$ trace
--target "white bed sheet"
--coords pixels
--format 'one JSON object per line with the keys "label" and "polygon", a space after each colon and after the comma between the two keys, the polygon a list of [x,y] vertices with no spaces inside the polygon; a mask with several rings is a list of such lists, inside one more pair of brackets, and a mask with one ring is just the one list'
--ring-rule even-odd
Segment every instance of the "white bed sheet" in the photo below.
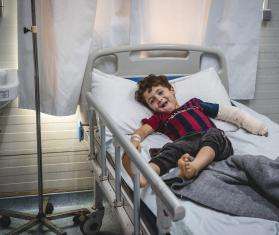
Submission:
{"label": "white bed sheet", "polygon": [[[262,219],[245,217],[232,216],[206,208],[190,201],[181,200],[182,205],[186,208],[186,215],[183,220],[173,223],[172,230],[172,234],[178,235],[180,234],[203,235],[213,234],[216,235],[233,235],[237,234],[254,235],[279,235],[279,222],[276,222]],[[226,133],[233,145],[235,154],[243,154],[264,155],[272,159],[274,159],[279,156],[279,145],[277,141],[279,138],[279,125],[275,123],[265,116],[257,113],[243,104],[237,102],[233,102],[239,107],[240,107],[266,123],[269,130],[269,136],[267,137],[252,135],[241,129],[234,132],[228,132]],[[150,158],[147,150],[151,147],[160,147],[170,140],[165,136],[160,134],[155,134],[148,137],[142,144],[142,156],[148,160]],[[149,186],[145,189],[141,190],[141,198],[156,216],[156,206],[155,195]],[[132,189],[132,181],[125,171],[121,174]]]}

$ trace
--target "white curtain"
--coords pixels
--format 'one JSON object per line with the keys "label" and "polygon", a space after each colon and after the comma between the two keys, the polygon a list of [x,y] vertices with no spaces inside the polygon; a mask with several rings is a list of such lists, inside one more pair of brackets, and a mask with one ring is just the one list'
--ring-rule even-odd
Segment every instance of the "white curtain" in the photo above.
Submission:
{"label": "white curtain", "polygon": [[259,49],[260,31],[262,19],[262,0],[212,0],[212,5],[210,10],[204,42],[206,46],[219,48],[224,54],[227,60],[229,79],[230,97],[234,99],[251,99],[254,97],[256,77],[258,56]]}
{"label": "white curtain", "polygon": [[[38,32],[39,69],[41,101],[41,111],[53,115],[69,115],[75,113],[79,98],[84,71],[86,64],[92,37],[96,6],[96,1],[92,0],[36,0],[36,12]],[[30,0],[18,0],[18,15],[19,59],[19,78],[20,82],[19,93],[19,104],[21,108],[25,108],[34,109],[34,69],[33,60],[32,37],[31,33],[27,34],[23,34],[23,26],[31,27],[31,11]]]}
{"label": "white curtain", "polygon": [[[218,48],[224,53],[228,63],[229,85],[230,97],[236,99],[251,99],[254,97],[259,46],[259,44],[262,10],[262,0],[181,0],[135,0],[132,10],[134,15],[133,22],[134,26],[132,36],[133,42],[144,43],[173,43],[192,44]],[[202,67],[214,66],[216,63],[209,58],[206,58]]]}
{"label": "white curtain", "polygon": [[[40,72],[41,92],[41,112],[57,115],[68,115],[75,112],[80,94],[81,87],[90,45],[93,51],[103,48],[115,47],[120,45],[150,43],[169,43],[192,44],[218,47],[223,51],[228,60],[230,92],[231,97],[241,99],[249,99],[253,97],[255,84],[259,42],[259,35],[261,20],[261,0],[186,0],[83,0],[79,1],[71,0],[37,0],[37,12],[39,31]],[[20,106],[26,108],[33,108],[33,78],[32,45],[31,34],[25,36],[19,30],[19,57],[20,93]],[[19,20],[19,29],[31,23],[29,0],[18,0]],[[205,66],[210,66],[211,60],[205,61]]]}
{"label": "white curtain", "polygon": [[[211,0],[168,0],[161,1],[159,0],[135,0],[132,10],[133,20],[132,37],[134,42],[143,43],[166,43],[189,44],[194,44],[201,45],[203,41],[206,24]],[[133,37],[134,34],[137,37]]]}

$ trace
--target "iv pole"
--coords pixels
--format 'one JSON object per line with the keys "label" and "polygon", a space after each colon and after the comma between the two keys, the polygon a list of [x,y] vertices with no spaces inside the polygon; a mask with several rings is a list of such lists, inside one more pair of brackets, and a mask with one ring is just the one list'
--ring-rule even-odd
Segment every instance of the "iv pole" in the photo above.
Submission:
{"label": "iv pole", "polygon": [[62,230],[52,223],[51,220],[69,217],[75,217],[76,221],[80,215],[86,215],[90,213],[89,209],[84,208],[50,215],[46,213],[46,208],[44,208],[43,197],[43,190],[42,155],[41,132],[40,107],[40,96],[39,75],[38,58],[37,37],[36,14],[35,0],[31,0],[32,25],[30,29],[24,27],[24,33],[32,32],[34,71],[35,102],[36,114],[36,123],[37,145],[37,154],[38,176],[38,214],[36,215],[8,210],[0,210],[0,219],[6,221],[8,226],[10,223],[10,217],[18,218],[30,221],[22,225],[7,234],[13,235],[18,234],[30,229],[34,226],[39,224],[44,226],[48,228],[53,232],[60,235],[68,234]]}

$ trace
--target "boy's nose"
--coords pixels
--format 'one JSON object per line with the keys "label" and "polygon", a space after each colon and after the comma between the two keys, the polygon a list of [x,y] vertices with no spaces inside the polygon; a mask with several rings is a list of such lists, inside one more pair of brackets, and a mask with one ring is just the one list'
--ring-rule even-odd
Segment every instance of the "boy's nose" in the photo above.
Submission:
{"label": "boy's nose", "polygon": [[157,95],[155,96],[156,100],[161,101],[162,101],[163,98],[159,95]]}

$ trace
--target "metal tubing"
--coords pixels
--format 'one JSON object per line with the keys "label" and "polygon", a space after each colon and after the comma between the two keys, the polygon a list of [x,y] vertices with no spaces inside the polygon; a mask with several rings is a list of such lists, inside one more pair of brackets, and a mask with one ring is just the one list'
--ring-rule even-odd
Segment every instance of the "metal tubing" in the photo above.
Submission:
{"label": "metal tubing", "polygon": [[170,190],[162,180],[148,165],[143,159],[140,154],[130,142],[128,138],[125,136],[123,134],[115,124],[108,113],[102,109],[101,105],[94,99],[90,93],[87,93],[87,100],[89,105],[94,107],[94,108],[100,115],[100,116],[112,133],[116,136],[119,143],[124,149],[130,157],[131,160],[140,171],[145,177],[151,185],[154,191],[162,201],[170,214],[171,218],[175,221],[182,219],[185,215],[185,210],[176,197]]}
{"label": "metal tubing", "polygon": [[44,217],[42,220],[43,225],[45,226],[51,231],[57,234],[58,235],[65,235],[66,233],[67,232],[63,232],[63,230],[58,227],[49,220]]}
{"label": "metal tubing", "polygon": [[95,190],[94,205],[94,209],[98,209],[103,208],[103,200],[104,196],[98,181],[95,181],[95,186],[94,184],[95,188],[94,186]]}
{"label": "metal tubing", "polygon": [[120,146],[116,140],[117,139],[114,139],[115,153],[115,204],[116,206],[120,206],[122,205],[121,192],[121,159],[120,150]]}
{"label": "metal tubing", "polygon": [[0,21],[1,19],[4,15],[4,4],[3,0],[0,0]]}
{"label": "metal tubing", "polygon": [[82,208],[80,209],[72,210],[65,212],[61,212],[53,214],[47,215],[46,216],[47,219],[50,220],[54,220],[64,218],[71,217],[82,214],[83,215],[88,214],[91,212],[86,208]]}
{"label": "metal tubing", "polygon": [[19,218],[17,219],[31,220],[36,219],[36,215],[30,214],[30,213],[15,211],[3,209],[4,210],[0,210],[0,215],[3,215],[8,217]]}
{"label": "metal tubing", "polygon": [[171,220],[167,213],[164,209],[164,205],[163,204],[158,196],[156,196],[157,214],[157,226],[159,234],[166,234],[170,233],[171,224]]}
{"label": "metal tubing", "polygon": [[[94,194],[97,196],[102,197],[103,193],[104,192],[105,192],[106,198],[111,206],[112,205],[115,199],[115,197],[114,190],[110,184],[111,183],[107,180],[108,181],[102,181],[96,182],[96,186],[98,187],[97,191],[95,188],[95,192],[99,194]],[[122,228],[124,231],[124,235],[128,235],[132,234],[133,228],[129,217],[126,212],[123,205],[120,207],[115,207],[116,212]],[[93,159],[92,162],[93,171],[95,175],[100,175],[101,173],[101,169],[99,163],[96,159]],[[98,210],[98,205],[96,205],[96,200],[95,202],[95,206]]]}
{"label": "metal tubing", "polygon": [[270,8],[270,4],[269,0],[263,0],[263,4],[262,15],[263,21],[270,21],[272,17],[272,13]]}
{"label": "metal tubing", "polygon": [[[219,75],[222,79],[223,84],[225,87],[227,91],[229,91],[228,80],[228,76],[226,60],[224,55],[219,49],[215,48],[204,47],[193,45],[185,45],[163,44],[147,44],[145,45],[141,45],[130,47],[132,46],[125,46],[109,49],[111,48],[105,49],[103,49],[94,54],[92,60],[92,68],[88,68],[92,70],[93,68],[96,60],[104,56],[113,55],[117,57],[118,54],[124,52],[128,52],[153,51],[159,50],[178,51],[184,51],[201,52],[205,55],[213,55],[217,57],[219,63],[220,69],[218,72]],[[91,72],[87,74],[90,74],[90,80],[91,78]]]}
{"label": "metal tubing", "polygon": [[95,144],[94,139],[95,141],[94,125],[94,111],[95,110],[91,109],[89,111],[88,117],[89,115],[89,128],[90,144],[90,159],[95,158],[95,153],[96,155],[95,148]]}
{"label": "metal tubing", "polygon": [[270,0],[263,0],[263,10],[271,9],[270,8],[269,5],[270,7],[269,1]]}
{"label": "metal tubing", "polygon": [[32,220],[31,220],[28,222],[20,226],[8,233],[6,234],[8,235],[12,235],[19,234],[30,229],[31,228],[35,225],[39,223],[40,222],[39,219],[34,219]]}
{"label": "metal tubing", "polygon": [[100,152],[101,156],[101,164],[102,170],[101,177],[102,179],[106,179],[107,175],[106,164],[106,145],[105,130],[105,126],[102,122],[101,125],[100,129],[101,133],[101,154]]}
{"label": "metal tubing", "polygon": [[[36,123],[37,145],[37,153],[38,175],[38,197],[39,216],[43,215],[43,182],[42,163],[42,152],[41,135],[41,131],[40,110],[40,94],[39,75],[38,58],[37,37],[37,33],[33,31],[32,30],[33,49],[34,71],[35,96],[36,116]],[[36,26],[36,13],[35,0],[31,0],[31,5],[32,23],[32,27]]]}
{"label": "metal tubing", "polygon": [[134,167],[136,169],[135,172],[135,173],[132,178],[133,180],[133,187],[134,185],[133,194],[133,202],[134,210],[133,208],[134,226],[134,235],[139,235],[140,233],[140,181],[139,183],[140,178],[140,174],[138,170]]}
{"label": "metal tubing", "polygon": [[116,166],[115,169],[115,191],[116,196],[115,203],[116,206],[120,206],[122,204],[121,193],[121,159],[120,150],[120,146],[116,141],[114,138],[115,152],[115,162]]}

